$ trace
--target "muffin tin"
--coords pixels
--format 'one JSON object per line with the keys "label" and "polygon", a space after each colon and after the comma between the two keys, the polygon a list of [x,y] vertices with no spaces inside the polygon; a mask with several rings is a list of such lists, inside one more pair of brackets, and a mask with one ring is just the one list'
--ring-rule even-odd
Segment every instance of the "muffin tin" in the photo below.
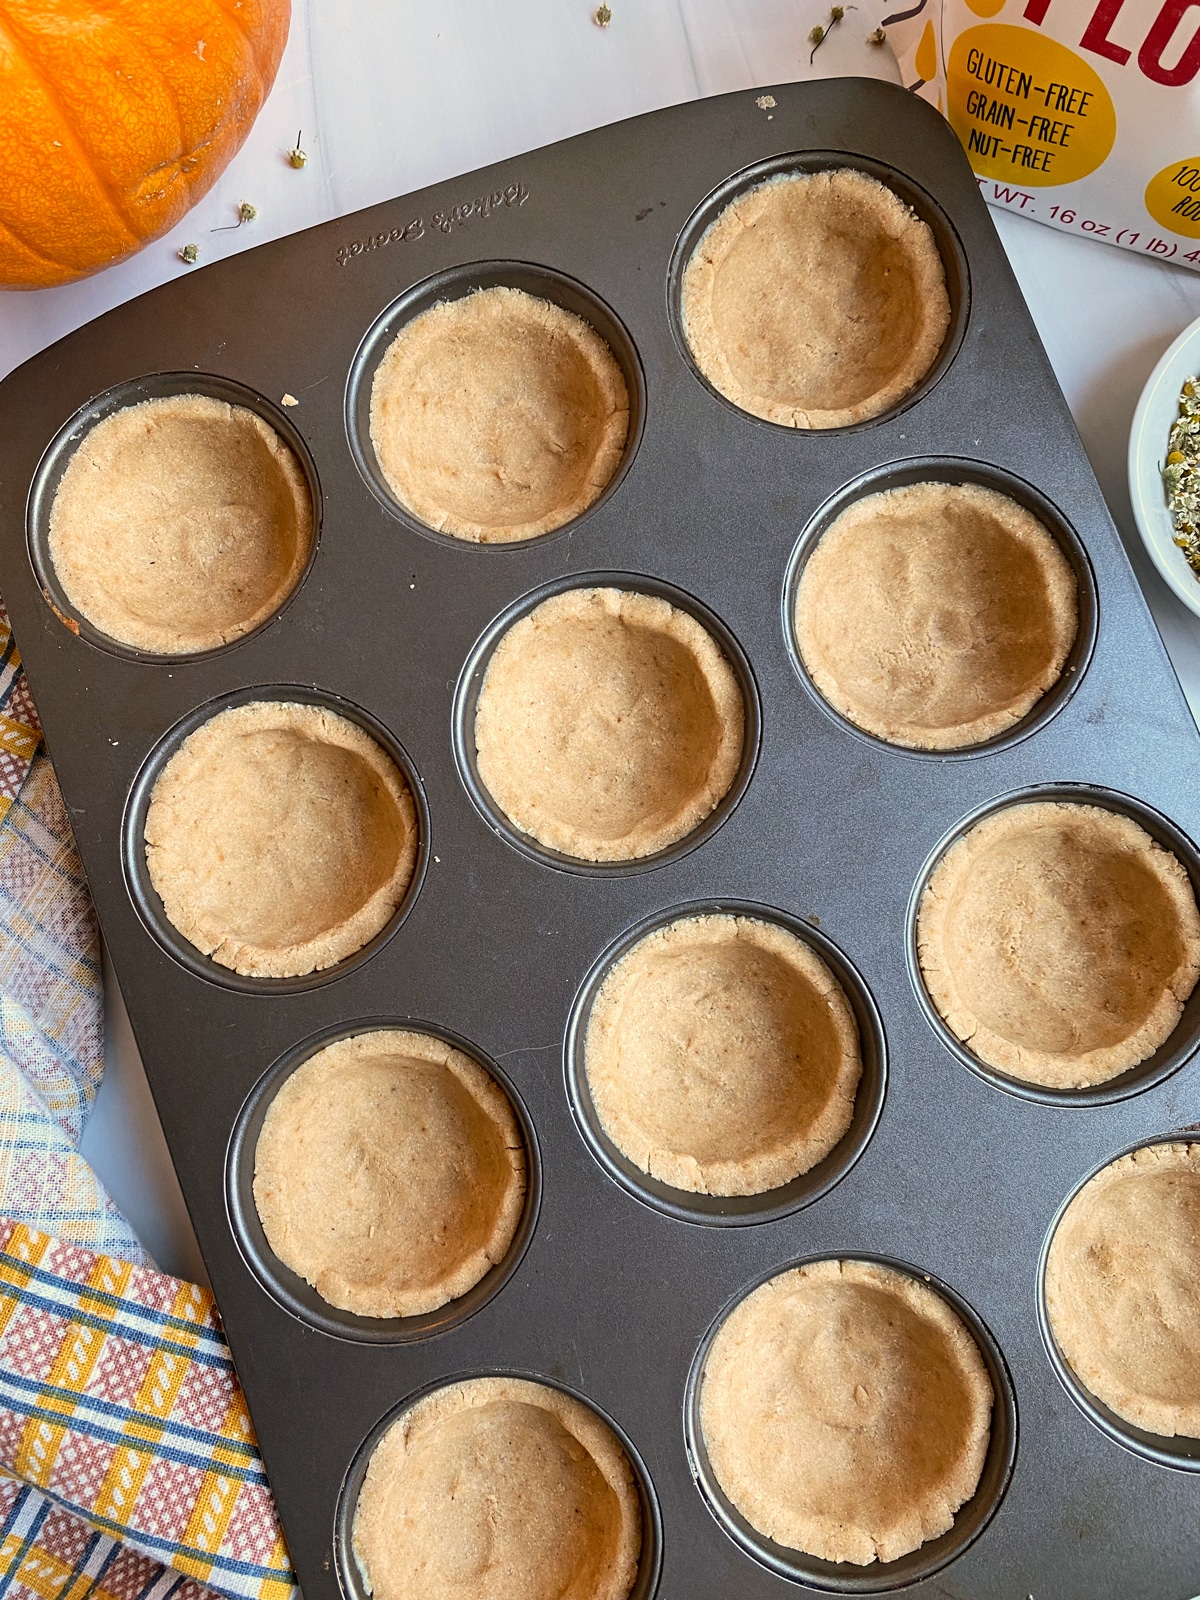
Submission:
{"label": "muffin tin", "polygon": [[[1134,1453],[1065,1392],[1039,1333],[1039,1260],[1048,1225],[1083,1176],[1128,1146],[1200,1122],[1196,996],[1158,1058],[1102,1094],[1033,1093],[984,1077],[931,1021],[910,946],[915,895],[944,844],[1000,798],[1037,788],[1124,807],[1172,842],[1195,877],[1200,814],[1200,742],[966,161],[948,125],[920,100],[873,81],[841,80],[730,95],[620,124],[255,250],[181,279],[85,327],[23,367],[1,387],[3,586],[115,968],[224,1319],[306,1600],[361,1593],[345,1544],[366,1442],[397,1407],[439,1382],[491,1371],[527,1374],[578,1392],[625,1435],[641,1485],[647,1537],[637,1600],[762,1600],[813,1591],[1138,1599],[1200,1589],[1194,1455]],[[693,1421],[695,1374],[722,1309],[784,1266],[827,1254],[888,1259],[940,1284],[977,1332],[997,1390],[993,1449],[979,1490],[945,1538],[882,1568],[822,1564],[749,1537],[712,1489]],[[859,1112],[827,1169],[756,1202],[679,1203],[619,1168],[589,1119],[574,1051],[599,974],[634,932],[689,910],[731,906],[773,916],[807,937],[845,981],[866,1047]],[[530,1147],[530,1200],[510,1258],[462,1302],[417,1328],[331,1315],[271,1260],[248,1199],[255,1131],[280,1077],[322,1042],[381,1022],[436,1031],[469,1049],[509,1087]],[[789,617],[798,565],[845,496],[926,475],[995,485],[1044,513],[1080,580],[1081,635],[1062,686],[1005,738],[949,757],[895,749],[846,726],[799,677]],[[418,803],[423,843],[414,887],[390,926],[355,957],[306,979],[242,980],[173,940],[139,860],[144,801],[164,757],[215,706],[263,695],[327,704],[365,724],[403,765]],[[518,836],[490,806],[472,766],[469,712],[490,647],[506,622],[549,593],[611,579],[683,599],[725,645],[747,695],[747,754],[729,800],[697,834],[655,857],[605,868],[554,858]],[[44,516],[67,454],[91,419],[128,400],[186,388],[249,402],[292,444],[309,474],[322,527],[311,568],[281,614],[247,638],[200,658],[143,659],[71,618],[46,561]],[[721,203],[765,175],[846,163],[886,180],[931,224],[947,268],[952,324],[936,368],[894,413],[844,430],[805,434],[746,417],[701,382],[680,342],[677,282],[689,249]],[[504,282],[547,295],[594,321],[624,368],[634,406],[625,460],[606,493],[575,525],[519,546],[471,547],[414,524],[380,485],[363,420],[372,368],[397,321],[438,297]]]}

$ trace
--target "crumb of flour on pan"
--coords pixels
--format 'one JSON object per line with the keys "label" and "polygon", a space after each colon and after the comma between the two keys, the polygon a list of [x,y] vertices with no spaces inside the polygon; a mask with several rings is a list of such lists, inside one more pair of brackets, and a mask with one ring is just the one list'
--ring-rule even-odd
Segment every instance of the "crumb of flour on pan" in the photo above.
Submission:
{"label": "crumb of flour on pan", "polygon": [[282,396],[281,403],[285,407],[296,407],[299,403],[298,399],[290,393],[286,393]]}
{"label": "crumb of flour on pan", "polygon": [[1179,400],[1179,416],[1171,427],[1168,442],[1168,452],[1162,475],[1174,529],[1174,542],[1183,552],[1194,573],[1200,578],[1200,376],[1184,381]]}
{"label": "crumb of flour on pan", "polygon": [[776,105],[776,99],[771,95],[766,94],[758,96],[755,103],[759,109],[766,110],[773,109]]}
{"label": "crumb of flour on pan", "polygon": [[602,28],[606,28],[610,25],[612,18],[612,12],[610,8],[607,4],[601,4],[593,15],[593,20],[598,27]]}

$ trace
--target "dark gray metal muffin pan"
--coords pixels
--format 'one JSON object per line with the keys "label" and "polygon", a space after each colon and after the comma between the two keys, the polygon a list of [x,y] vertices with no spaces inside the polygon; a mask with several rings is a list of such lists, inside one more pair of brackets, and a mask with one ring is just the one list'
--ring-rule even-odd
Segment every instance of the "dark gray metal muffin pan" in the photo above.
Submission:
{"label": "dark gray metal muffin pan", "polygon": [[[661,1571],[639,1581],[663,1600],[778,1600],[801,1591],[896,1588],[962,1600],[1178,1600],[1200,1591],[1200,1481],[1119,1446],[1065,1394],[1038,1332],[1039,1258],[1049,1222],[1083,1175],[1126,1146],[1200,1121],[1196,1003],[1163,1058],[1123,1099],[1081,1104],[1007,1093],[961,1062],[928,1018],[910,971],[910,896],[939,844],[998,798],[1038,786],[1081,785],[1147,808],[1188,839],[1200,836],[1200,742],[968,166],[949,127],[922,101],[871,81],[776,86],[769,111],[749,92],[674,108],[575,139],[198,270],[72,334],[0,386],[0,519],[4,590],[118,976],[243,1381],[307,1600],[338,1595],[339,1495],[364,1439],[404,1399],[453,1376],[512,1370],[568,1386],[614,1419],[643,1465]],[[963,1510],[940,1571],[926,1557],[867,1570],[802,1562],[803,1584],[748,1555],[710,1511],[684,1437],[689,1373],[720,1309],[766,1275],[799,1259],[829,1254],[886,1256],[946,1284],[984,1325],[1012,1382],[1015,1462]],[[879,1121],[836,1183],[735,1227],[682,1218],[616,1180],[582,1136],[564,1055],[576,1001],[603,952],[670,909],[718,901],[761,905],[814,929],[861,982],[860,1023],[878,1013]],[[513,1270],[472,1309],[402,1342],[316,1322],[302,1296],[281,1293],[248,1223],[236,1128],[259,1083],[301,1044],[383,1020],[414,1020],[468,1043],[507,1077],[529,1120],[541,1193]],[[762,714],[756,760],[740,798],[707,836],[631,871],[569,872],[512,843],[471,797],[455,752],[455,696],[472,653],[498,617],[530,596],[601,571],[676,588],[718,618],[742,652]],[[404,755],[424,801],[425,880],[377,948],[310,983],[237,985],[205,959],[178,960],[130,863],[144,764],[199,707],[279,684],[360,709]],[[1085,635],[1064,691],[996,746],[948,759],[895,750],[843,726],[801,681],[781,619],[806,538],[848,485],[891,481],[936,460],[937,475],[994,482],[1048,508],[1083,585]],[[320,487],[321,539],[310,572],[282,614],[251,637],[197,660],[149,661],[66,627],[46,599],[45,509],[66,446],[117,385],[148,393],[179,372],[203,393],[241,384],[300,447]],[[798,433],[743,416],[700,381],[680,347],[676,295],[682,253],[716,202],[766,172],[845,162],[885,177],[931,222],[947,263],[955,316],[933,380],[888,418],[833,433]],[[395,305],[441,283],[530,281],[599,319],[632,381],[638,416],[619,482],[579,523],[542,541],[482,550],[421,531],[381,493],[361,431],[363,384]]]}

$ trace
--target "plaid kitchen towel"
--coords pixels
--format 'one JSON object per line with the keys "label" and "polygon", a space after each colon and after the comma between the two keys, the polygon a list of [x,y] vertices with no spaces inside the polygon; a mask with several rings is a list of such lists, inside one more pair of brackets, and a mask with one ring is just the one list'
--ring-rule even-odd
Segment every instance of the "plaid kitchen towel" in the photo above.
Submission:
{"label": "plaid kitchen towel", "polygon": [[67,820],[5,615],[0,604],[0,1596],[19,1600],[211,1600],[219,1593],[243,1600],[288,1600],[295,1584],[243,1399],[209,1292],[154,1271],[131,1230],[76,1148],[103,1073],[102,990],[97,927]]}

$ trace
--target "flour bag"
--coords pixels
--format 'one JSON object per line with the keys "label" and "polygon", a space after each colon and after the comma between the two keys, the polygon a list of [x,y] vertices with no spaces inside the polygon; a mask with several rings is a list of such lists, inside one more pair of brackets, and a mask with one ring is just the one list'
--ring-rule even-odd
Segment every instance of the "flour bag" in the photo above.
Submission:
{"label": "flour bag", "polygon": [[883,23],[899,63],[903,82],[945,114],[963,144],[987,202],[1070,232],[1104,240],[1148,256],[1200,270],[1200,0],[916,0],[899,8]]}

